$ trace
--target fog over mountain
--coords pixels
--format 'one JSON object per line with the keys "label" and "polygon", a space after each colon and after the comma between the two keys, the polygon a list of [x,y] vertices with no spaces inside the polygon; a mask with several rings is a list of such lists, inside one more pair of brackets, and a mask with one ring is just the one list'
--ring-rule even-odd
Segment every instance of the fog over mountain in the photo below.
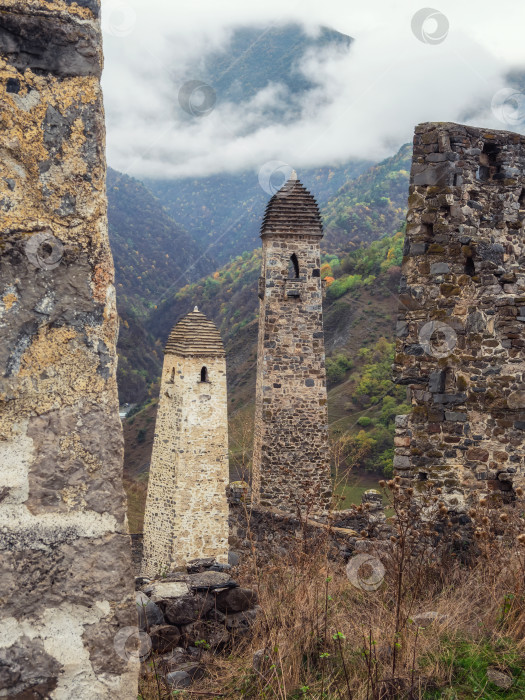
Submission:
{"label": "fog over mountain", "polygon": [[[106,64],[104,82],[108,124],[108,156],[111,166],[141,178],[195,177],[250,170],[256,175],[267,161],[280,160],[299,168],[337,165],[355,159],[378,160],[390,155],[411,138],[414,124],[423,121],[466,121],[487,127],[523,129],[523,94],[500,91],[509,87],[508,72],[525,64],[521,31],[525,18],[525,6],[512,0],[502,0],[496,7],[487,1],[440,2],[438,9],[422,9],[418,3],[369,2],[364,9],[341,0],[285,4],[271,0],[263,4],[169,2],[165,0],[108,0],[104,10]],[[269,37],[292,23],[301,25],[312,45],[299,53],[290,50],[289,63],[261,67]],[[353,38],[354,42],[323,41],[324,26]],[[188,115],[188,89],[197,111],[202,107],[202,116]],[[202,81],[211,87],[195,93],[195,82],[181,92],[192,81]],[[268,82],[259,80],[263,72]]]}

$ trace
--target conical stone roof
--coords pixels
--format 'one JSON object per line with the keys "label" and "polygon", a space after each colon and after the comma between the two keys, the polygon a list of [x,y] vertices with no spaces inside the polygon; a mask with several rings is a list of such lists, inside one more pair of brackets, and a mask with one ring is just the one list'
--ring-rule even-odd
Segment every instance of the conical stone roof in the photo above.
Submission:
{"label": "conical stone roof", "polygon": [[310,235],[316,235],[322,237],[323,233],[322,223],[317,203],[311,194],[298,179],[294,171],[291,177],[278,192],[274,194],[268,203],[261,228],[261,236],[276,234],[285,235],[293,234]]}
{"label": "conical stone roof", "polygon": [[174,327],[171,332],[165,347],[165,353],[187,356],[224,356],[225,352],[220,334],[214,323],[195,307],[194,311],[182,318]]}

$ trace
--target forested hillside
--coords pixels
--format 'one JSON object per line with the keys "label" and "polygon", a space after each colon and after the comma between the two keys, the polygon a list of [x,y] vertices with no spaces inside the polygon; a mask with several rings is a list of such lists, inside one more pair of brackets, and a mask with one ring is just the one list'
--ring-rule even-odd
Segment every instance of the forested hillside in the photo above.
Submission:
{"label": "forested hillside", "polygon": [[[334,441],[340,451],[341,469],[351,463],[355,468],[381,474],[391,472],[394,416],[403,410],[404,390],[395,387],[391,379],[394,346],[393,342],[403,238],[401,232],[338,257],[328,254],[323,255],[322,273],[327,287],[324,308],[329,398],[329,418]],[[260,267],[260,250],[239,257],[211,276],[181,289],[165,307],[161,306],[151,318],[150,330],[165,339],[171,325],[171,312],[180,317],[197,305],[220,327],[227,353],[232,477],[238,476],[247,467],[250,455],[255,381],[258,310],[257,283]],[[156,397],[125,421],[126,450],[125,467],[128,481],[137,499],[143,498],[152,444],[156,409]]]}
{"label": "forested hillside", "polygon": [[[251,248],[232,258],[231,262],[217,268],[210,258],[162,208],[158,200],[139,182],[112,172],[109,183],[110,211],[110,229],[117,271],[117,298],[122,321],[119,342],[119,385],[121,401],[140,401],[155,394],[162,358],[162,347],[172,326],[197,303],[216,321],[226,341],[240,329],[251,323],[257,315],[257,297],[255,285],[260,269],[260,241],[257,234]],[[321,209],[326,232],[321,246],[325,253],[323,276],[336,280],[327,292],[328,299],[333,300],[355,287],[366,286],[366,279],[373,274],[360,259],[367,257],[359,245],[396,233],[404,217],[408,183],[409,146],[405,146],[398,153],[337,190],[336,194]],[[327,170],[319,171],[310,185],[312,193],[325,192],[331,179]],[[203,202],[211,194],[205,189],[207,181],[196,181],[194,192],[198,191],[197,183],[201,182]],[[258,227],[269,195],[263,195]],[[241,247],[247,242],[242,236],[235,245]],[[347,255],[353,251],[356,257],[350,261]],[[217,246],[225,246],[225,239],[220,239]],[[235,238],[233,229],[227,234]],[[227,187],[227,177],[221,186]]]}
{"label": "forested hillside", "polygon": [[397,230],[403,224],[405,217],[411,159],[411,144],[405,144],[396,155],[368,169],[365,173],[343,185],[331,199],[321,207],[325,232],[323,243],[325,250],[336,252],[352,243],[358,245],[364,241],[371,241]]}
{"label": "forested hillside", "polygon": [[[235,256],[258,246],[259,229],[268,199],[283,183],[283,174],[277,169],[270,182],[265,181],[266,191],[260,186],[257,170],[233,175],[224,174],[207,177],[162,181],[147,180],[147,184],[159,198],[173,217],[191,232],[200,246],[223,265]],[[345,183],[361,174],[369,167],[370,163],[362,161],[338,166],[299,170],[300,180],[315,196],[319,204],[326,203]]]}
{"label": "forested hillside", "polygon": [[110,169],[108,175],[108,217],[110,241],[115,262],[117,302],[120,319],[118,380],[121,403],[142,400],[147,396],[153,382],[160,371],[162,359],[162,348],[146,330],[144,324],[148,314],[170,289],[175,289],[212,271],[216,265],[181,226],[172,219],[155,196],[139,181]]}

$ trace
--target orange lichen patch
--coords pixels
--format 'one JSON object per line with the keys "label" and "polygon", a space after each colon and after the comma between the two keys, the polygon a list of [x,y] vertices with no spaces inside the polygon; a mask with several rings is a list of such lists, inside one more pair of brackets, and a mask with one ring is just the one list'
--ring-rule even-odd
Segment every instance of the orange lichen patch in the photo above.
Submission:
{"label": "orange lichen patch", "polygon": [[114,269],[111,260],[107,259],[96,265],[93,273],[92,282],[93,296],[96,301],[102,304],[106,304],[108,287],[114,283]]}
{"label": "orange lichen patch", "polygon": [[77,4],[69,5],[63,0],[3,0],[2,4],[4,9],[14,8],[12,9],[23,8],[25,12],[29,9],[45,11],[56,14],[61,13],[68,15],[72,15],[80,19],[93,19],[93,14],[88,8],[84,8]]}
{"label": "orange lichen patch", "polygon": [[13,305],[18,299],[17,295],[13,293],[7,293],[2,299],[3,302],[5,307],[5,310],[8,311],[12,308]]}
{"label": "orange lichen patch", "polygon": [[[67,347],[70,341],[74,340],[78,333],[72,328],[64,328],[51,329],[41,328],[39,332],[29,348],[22,357],[19,375],[21,377],[34,375],[39,372],[42,372],[51,366],[60,365],[63,361],[66,354],[70,356],[75,353],[71,347]],[[80,347],[77,352],[81,352]]]}
{"label": "orange lichen patch", "polygon": [[74,434],[71,434],[64,437],[60,440],[60,455],[69,455],[72,459],[79,458],[90,473],[92,473],[102,468],[102,463],[93,455],[84,448],[78,435]]}
{"label": "orange lichen patch", "polygon": [[55,79],[52,81],[46,80],[42,82],[42,89],[44,97],[50,100],[51,96],[56,108],[63,113],[76,102],[84,104],[95,104],[101,97],[101,92],[96,78],[84,77],[71,77],[66,80],[59,80]]}

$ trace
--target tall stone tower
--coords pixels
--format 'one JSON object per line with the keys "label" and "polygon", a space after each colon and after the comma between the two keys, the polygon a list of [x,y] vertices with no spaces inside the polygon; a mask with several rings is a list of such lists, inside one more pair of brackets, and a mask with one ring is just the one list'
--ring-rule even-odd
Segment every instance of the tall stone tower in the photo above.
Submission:
{"label": "tall stone tower", "polygon": [[525,337],[525,273],[524,269],[525,183],[525,137],[510,132],[481,129],[449,123],[420,124],[415,131],[403,273],[395,371],[397,382],[407,386],[413,409],[410,415],[397,417],[395,468],[406,482],[433,481],[443,489],[443,497],[460,522],[467,519],[468,496],[475,492],[487,492],[504,501],[514,499],[513,486],[522,486],[525,474]]}
{"label": "tall stone tower", "polygon": [[159,575],[194,558],[211,557],[222,563],[228,563],[228,507],[226,491],[229,480],[226,367],[225,353],[218,328],[196,308],[174,327],[166,344],[144,522],[144,548],[142,573],[150,576]]}
{"label": "tall stone tower", "polygon": [[124,643],[137,622],[125,497],[122,482],[123,442],[116,383],[116,344],[118,320],[115,298],[113,262],[108,239],[104,116],[100,78],[103,61],[99,1],[0,0],[0,327],[0,563],[1,579],[0,646],[0,696],[14,698],[86,698],[131,700],[137,697],[138,660],[128,662]]}
{"label": "tall stone tower", "polygon": [[320,274],[320,244],[323,234],[317,203],[293,173],[291,178],[271,199],[267,207],[261,230],[263,246],[262,274],[259,283],[260,308],[252,491],[254,502],[294,512],[299,508],[303,512],[309,508],[314,512],[322,512],[328,507],[331,495],[327,417],[327,400],[322,305],[322,282]]}

